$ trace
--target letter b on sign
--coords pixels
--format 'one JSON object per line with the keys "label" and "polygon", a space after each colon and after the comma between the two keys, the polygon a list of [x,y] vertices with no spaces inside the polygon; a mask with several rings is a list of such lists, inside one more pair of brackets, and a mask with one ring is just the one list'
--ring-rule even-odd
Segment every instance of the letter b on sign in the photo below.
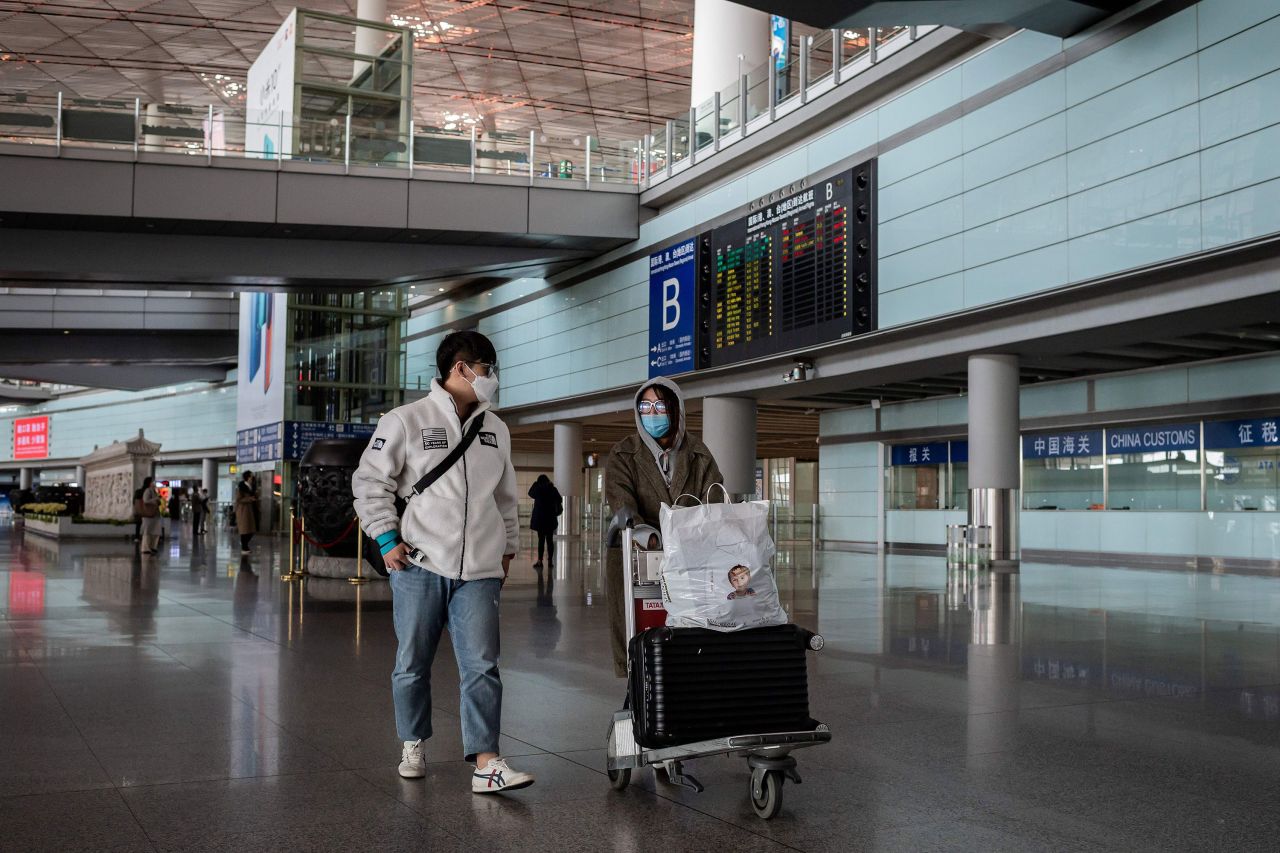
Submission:
{"label": "letter b on sign", "polygon": [[680,307],[679,303],[680,291],[680,283],[678,279],[673,277],[663,281],[662,319],[662,328],[664,332],[669,331],[677,326],[680,320]]}

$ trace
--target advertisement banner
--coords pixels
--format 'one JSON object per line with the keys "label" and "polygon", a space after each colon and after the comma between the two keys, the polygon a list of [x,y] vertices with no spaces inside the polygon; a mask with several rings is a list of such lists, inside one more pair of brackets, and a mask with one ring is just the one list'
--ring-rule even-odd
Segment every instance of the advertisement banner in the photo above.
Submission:
{"label": "advertisement banner", "polygon": [[20,460],[45,459],[49,454],[49,416],[18,418],[13,421],[13,459]]}
{"label": "advertisement banner", "polygon": [[292,153],[291,147],[294,106],[294,79],[297,9],[288,16],[253,63],[248,72],[246,100],[245,156],[274,159],[281,155],[287,157]]}
{"label": "advertisement banner", "polygon": [[[284,418],[284,404],[287,295],[282,294],[242,293],[240,307],[237,400],[238,461],[268,461],[279,458],[280,425]],[[254,459],[240,459],[239,447],[246,444],[265,445],[269,440],[274,447],[274,454],[264,458],[260,455],[271,451],[253,451]],[[241,433],[273,426],[277,434],[270,440],[261,434],[241,437]]]}
{"label": "advertisement banner", "polygon": [[694,313],[696,258],[697,254],[695,240],[691,239],[650,255],[649,300],[649,377],[683,373],[694,369]]}
{"label": "advertisement banner", "polygon": [[789,58],[789,18],[777,15],[770,15],[770,54],[778,71],[783,71],[787,66]]}

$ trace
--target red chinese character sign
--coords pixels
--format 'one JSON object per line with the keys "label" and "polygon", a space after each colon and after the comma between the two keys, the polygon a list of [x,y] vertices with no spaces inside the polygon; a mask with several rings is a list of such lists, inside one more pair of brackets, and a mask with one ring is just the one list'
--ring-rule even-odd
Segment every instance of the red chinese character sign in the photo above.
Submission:
{"label": "red chinese character sign", "polygon": [[43,459],[48,458],[49,444],[49,416],[22,418],[13,420],[13,456],[14,460]]}

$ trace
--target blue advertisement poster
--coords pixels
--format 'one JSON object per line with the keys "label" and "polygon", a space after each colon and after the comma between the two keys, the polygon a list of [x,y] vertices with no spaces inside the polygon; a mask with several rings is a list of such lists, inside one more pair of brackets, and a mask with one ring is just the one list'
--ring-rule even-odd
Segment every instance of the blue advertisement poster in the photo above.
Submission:
{"label": "blue advertisement poster", "polygon": [[773,58],[777,69],[781,71],[786,68],[789,58],[789,18],[777,15],[770,15],[770,54]]}
{"label": "blue advertisement poster", "polygon": [[691,239],[650,255],[649,292],[649,377],[682,373],[694,370],[694,312],[696,261],[695,240]]}

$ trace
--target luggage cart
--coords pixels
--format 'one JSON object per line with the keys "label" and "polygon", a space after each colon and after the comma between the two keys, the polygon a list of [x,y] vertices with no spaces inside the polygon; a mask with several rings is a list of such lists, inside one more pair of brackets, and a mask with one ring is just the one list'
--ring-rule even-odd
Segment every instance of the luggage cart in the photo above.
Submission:
{"label": "luggage cart", "polygon": [[[635,739],[632,709],[636,703],[629,698],[628,707],[615,713],[611,722],[607,744],[607,774],[613,789],[621,792],[629,785],[633,770],[651,766],[664,768],[672,784],[702,792],[704,787],[683,769],[683,762],[718,755],[746,756],[750,771],[749,798],[756,816],[766,820],[774,818],[781,810],[784,781],[801,782],[796,760],[791,753],[796,750],[829,742],[832,734],[824,723],[811,730],[728,736],[704,741],[652,749],[643,748]],[[634,546],[632,525],[623,531],[623,570],[625,574],[626,626],[628,639],[647,628],[665,624],[665,610],[662,606],[661,587],[662,551],[641,551]],[[813,651],[822,649],[823,639],[814,633],[808,644]]]}

